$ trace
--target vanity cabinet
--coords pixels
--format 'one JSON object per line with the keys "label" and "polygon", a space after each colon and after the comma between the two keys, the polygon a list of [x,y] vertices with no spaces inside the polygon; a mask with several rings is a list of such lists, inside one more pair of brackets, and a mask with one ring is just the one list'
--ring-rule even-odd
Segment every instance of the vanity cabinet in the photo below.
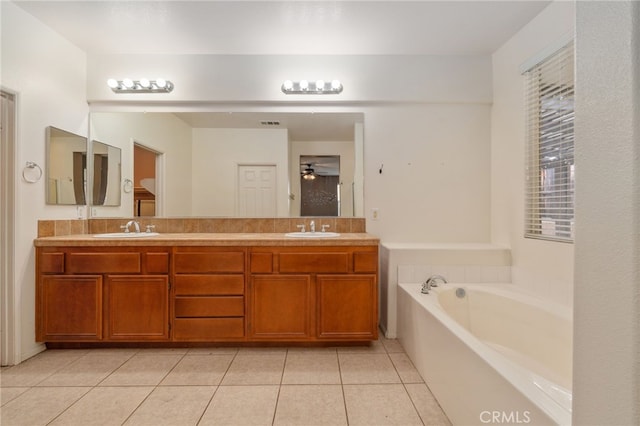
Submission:
{"label": "vanity cabinet", "polygon": [[36,341],[165,341],[169,339],[169,250],[165,248],[128,248],[38,247],[36,253]]}
{"label": "vanity cabinet", "polygon": [[188,247],[176,247],[173,256],[174,268],[173,290],[174,314],[173,322],[174,326],[173,341],[219,341],[245,339],[245,274],[246,248]]}
{"label": "vanity cabinet", "polygon": [[207,237],[197,236],[194,241],[147,239],[138,244],[131,240],[106,242],[81,240],[59,245],[36,245],[36,341],[61,344],[81,342],[115,344],[138,342],[159,343],[166,346],[214,343],[296,343],[367,342],[378,338],[378,295],[377,291],[378,243],[358,244],[358,237],[352,237],[354,243],[298,242],[273,236],[268,245],[258,237],[248,242],[232,236],[221,242],[209,244]]}
{"label": "vanity cabinet", "polygon": [[356,247],[276,247],[251,249],[249,296],[249,337],[254,340],[317,340],[352,341],[375,340],[378,335],[377,265],[378,261],[377,247],[370,246]]}

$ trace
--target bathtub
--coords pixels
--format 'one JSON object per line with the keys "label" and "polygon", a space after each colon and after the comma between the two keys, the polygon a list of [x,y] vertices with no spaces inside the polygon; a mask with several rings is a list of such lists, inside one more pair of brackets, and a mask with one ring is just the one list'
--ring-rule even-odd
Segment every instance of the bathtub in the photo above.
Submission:
{"label": "bathtub", "polygon": [[571,425],[572,327],[572,314],[566,309],[555,307],[515,290],[511,284],[454,284],[450,283],[431,290],[429,294],[421,294],[421,284],[399,284],[398,299],[398,339],[440,404],[454,425],[508,424]]}

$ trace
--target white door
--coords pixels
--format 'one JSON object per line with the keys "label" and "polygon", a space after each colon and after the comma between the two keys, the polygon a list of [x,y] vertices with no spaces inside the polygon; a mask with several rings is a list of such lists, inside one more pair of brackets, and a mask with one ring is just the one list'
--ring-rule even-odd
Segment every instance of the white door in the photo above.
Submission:
{"label": "white door", "polygon": [[238,165],[238,174],[239,178],[238,191],[238,215],[241,217],[275,217],[277,212],[276,205],[276,165]]}

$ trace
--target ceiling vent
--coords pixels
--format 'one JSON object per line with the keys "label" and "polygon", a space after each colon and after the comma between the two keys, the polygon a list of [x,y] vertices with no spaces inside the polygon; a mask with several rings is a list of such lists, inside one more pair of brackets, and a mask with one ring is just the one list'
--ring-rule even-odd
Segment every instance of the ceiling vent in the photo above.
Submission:
{"label": "ceiling vent", "polygon": [[263,126],[280,126],[280,121],[276,120],[261,120],[260,123]]}

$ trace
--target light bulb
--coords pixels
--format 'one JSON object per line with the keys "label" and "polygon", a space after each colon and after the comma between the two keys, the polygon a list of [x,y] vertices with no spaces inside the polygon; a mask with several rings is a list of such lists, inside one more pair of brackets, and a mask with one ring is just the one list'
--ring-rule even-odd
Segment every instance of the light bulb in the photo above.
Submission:
{"label": "light bulb", "polygon": [[149,80],[145,78],[141,78],[139,81],[140,86],[141,86],[146,89],[149,89],[151,86],[151,84]]}
{"label": "light bulb", "polygon": [[317,80],[316,83],[316,90],[321,91],[325,90],[324,89],[325,84],[324,80]]}
{"label": "light bulb", "polygon": [[309,82],[306,80],[301,80],[299,84],[301,90],[307,90],[309,86]]}
{"label": "light bulb", "polygon": [[157,87],[161,89],[165,88],[167,85],[167,83],[165,79],[161,78],[157,78],[155,81]]}
{"label": "light bulb", "polygon": [[334,80],[332,80],[331,85],[332,90],[339,90],[342,86],[340,81],[336,79]]}
{"label": "light bulb", "polygon": [[293,88],[293,82],[290,80],[285,80],[283,84],[283,88],[288,91],[292,90]]}
{"label": "light bulb", "polygon": [[107,80],[107,84],[111,89],[115,89],[119,87],[119,84],[117,80],[112,78]]}

